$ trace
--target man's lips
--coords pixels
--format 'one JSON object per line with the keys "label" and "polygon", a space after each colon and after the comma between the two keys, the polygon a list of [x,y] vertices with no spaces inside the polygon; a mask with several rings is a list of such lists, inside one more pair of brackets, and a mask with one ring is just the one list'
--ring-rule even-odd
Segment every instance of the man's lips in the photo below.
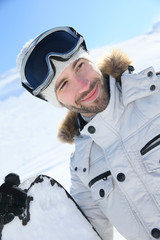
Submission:
{"label": "man's lips", "polygon": [[92,102],[97,98],[98,94],[98,85],[96,84],[93,90],[87,94],[88,95],[84,97],[81,101],[82,102]]}

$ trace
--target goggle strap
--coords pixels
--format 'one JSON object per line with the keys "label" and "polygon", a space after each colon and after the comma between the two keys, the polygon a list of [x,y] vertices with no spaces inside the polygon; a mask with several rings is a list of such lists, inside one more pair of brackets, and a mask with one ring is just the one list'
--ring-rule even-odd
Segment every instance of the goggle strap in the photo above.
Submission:
{"label": "goggle strap", "polygon": [[[33,95],[33,90],[26,85],[22,82],[22,86]],[[41,94],[39,94],[35,96],[39,98],[42,100],[47,101],[45,98],[43,98]]]}
{"label": "goggle strap", "polygon": [[48,102],[44,97],[43,99],[42,94],[39,94],[35,96],[38,97],[38,98],[47,102]]}
{"label": "goggle strap", "polygon": [[33,95],[33,90],[24,83],[22,81],[22,86]]}

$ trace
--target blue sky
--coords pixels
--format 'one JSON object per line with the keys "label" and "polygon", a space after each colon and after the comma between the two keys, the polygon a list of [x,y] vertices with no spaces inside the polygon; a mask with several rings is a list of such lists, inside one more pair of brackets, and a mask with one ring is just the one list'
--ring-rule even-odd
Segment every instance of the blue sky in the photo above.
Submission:
{"label": "blue sky", "polygon": [[68,25],[72,26],[84,36],[87,43],[88,49],[96,48],[102,46],[127,40],[143,34],[149,31],[154,22],[160,20],[160,0],[136,0],[132,1],[124,0],[83,0],[79,1],[73,0],[0,0],[0,23],[1,27],[0,42],[0,75],[12,68],[16,67],[16,59],[17,55],[26,41],[51,28],[64,25]]}

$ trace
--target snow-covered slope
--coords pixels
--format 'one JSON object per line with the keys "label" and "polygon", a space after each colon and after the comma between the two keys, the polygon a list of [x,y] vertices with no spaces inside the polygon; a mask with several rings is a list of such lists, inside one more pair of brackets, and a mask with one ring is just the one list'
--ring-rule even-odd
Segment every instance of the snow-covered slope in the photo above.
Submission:
{"label": "snow-covered slope", "polygon": [[[20,80],[16,69],[11,69],[10,71],[0,76],[0,156],[1,160],[0,177],[0,182],[2,182],[5,175],[11,172],[15,172],[19,174],[22,180],[39,173],[43,173],[55,178],[59,181],[69,190],[70,183],[69,162],[70,153],[74,150],[74,146],[60,144],[56,138],[57,132],[57,127],[66,113],[66,109],[57,109],[53,107],[45,102],[33,97],[21,87]],[[110,51],[114,48],[119,48],[123,50],[133,59],[134,65],[137,71],[150,66],[155,66],[156,71],[160,71],[160,22],[157,22],[149,33],[146,34],[115,45],[106,46],[90,50],[91,54],[94,58],[98,58],[106,51]],[[118,240],[123,239],[116,231],[115,239]]]}

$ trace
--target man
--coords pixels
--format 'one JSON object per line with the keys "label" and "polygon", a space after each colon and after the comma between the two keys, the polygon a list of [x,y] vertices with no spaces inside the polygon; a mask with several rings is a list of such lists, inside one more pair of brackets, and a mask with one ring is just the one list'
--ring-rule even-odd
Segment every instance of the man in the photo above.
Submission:
{"label": "man", "polygon": [[95,64],[89,55],[83,37],[72,28],[62,27],[50,30],[40,35],[29,45],[25,46],[19,57],[19,68],[21,73],[22,85],[35,96],[45,100],[58,107],[66,107],[69,111],[59,130],[59,138],[64,142],[75,143],[75,151],[71,158],[71,194],[101,236],[103,240],[113,239],[112,224],[127,240],[141,240],[160,239],[160,164],[159,160],[160,152],[160,110],[159,106],[160,96],[160,82],[159,77],[151,66],[139,73],[134,73],[134,68],[130,66],[131,62],[127,56],[121,52],[115,51],[109,56],[105,56],[99,65]]}

